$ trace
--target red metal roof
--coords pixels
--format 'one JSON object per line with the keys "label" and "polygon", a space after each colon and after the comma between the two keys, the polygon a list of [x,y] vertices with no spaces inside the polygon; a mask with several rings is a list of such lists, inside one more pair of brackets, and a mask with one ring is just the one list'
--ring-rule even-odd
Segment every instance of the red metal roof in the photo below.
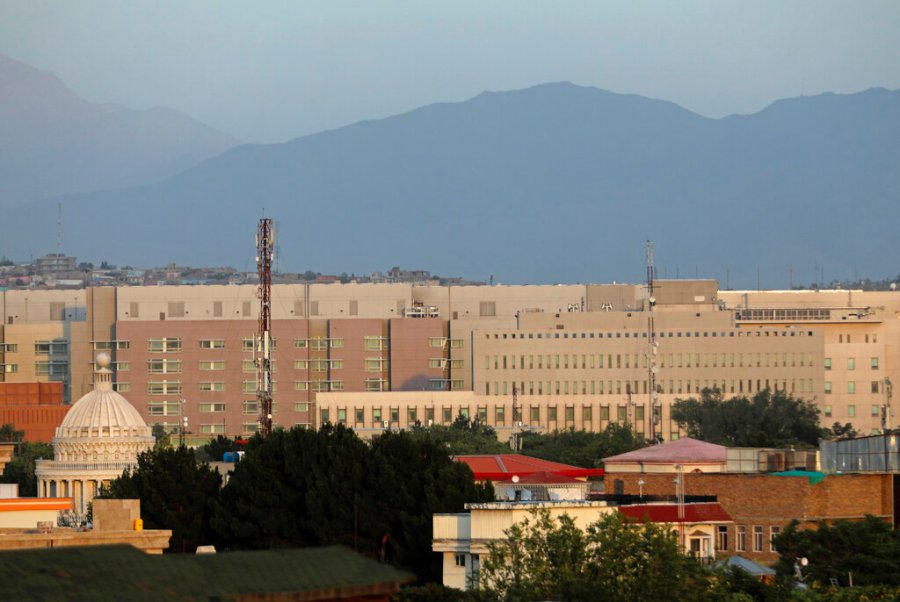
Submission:
{"label": "red metal roof", "polygon": [[[618,511],[625,516],[640,521],[647,520],[654,523],[677,523],[682,522],[678,515],[678,504],[643,504],[639,505],[623,506],[618,507]],[[731,522],[732,518],[719,503],[689,503],[684,505],[684,522],[697,523],[720,522]]]}
{"label": "red metal roof", "polygon": [[519,454],[496,454],[492,455],[466,455],[454,456],[455,460],[467,464],[472,471],[477,481],[489,480],[496,481],[510,480],[513,475],[521,477],[539,473],[546,473],[584,479],[591,476],[603,476],[605,470],[596,468],[586,469],[526,456]]}
{"label": "red metal roof", "polygon": [[[577,483],[586,484],[583,480],[573,477],[557,473],[541,472],[521,475],[514,475],[519,477],[517,484],[564,484]],[[495,482],[508,484],[514,482],[512,476]]]}

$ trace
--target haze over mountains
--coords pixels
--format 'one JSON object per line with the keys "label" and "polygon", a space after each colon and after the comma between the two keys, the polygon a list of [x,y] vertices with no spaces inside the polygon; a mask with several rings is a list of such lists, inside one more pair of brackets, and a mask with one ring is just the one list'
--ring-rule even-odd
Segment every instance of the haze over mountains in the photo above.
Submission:
{"label": "haze over mountains", "polygon": [[10,207],[34,200],[69,193],[147,184],[178,173],[239,143],[236,139],[206,126],[173,109],[161,107],[138,111],[116,105],[92,103],[80,98],[55,76],[0,54],[0,207]]}
{"label": "haze over mountains", "polygon": [[286,271],[367,272],[395,265],[427,269],[437,274],[533,283],[642,279],[645,238],[654,239],[660,276],[716,277],[734,287],[756,287],[758,267],[763,287],[787,287],[790,266],[796,283],[813,281],[815,265],[824,266],[826,280],[854,275],[894,275],[900,253],[896,226],[900,217],[900,92],[877,89],[851,95],[831,94],[777,101],[758,114],[710,120],[668,102],[558,82],[512,92],[485,93],[462,103],[432,105],[401,115],[356,124],[277,145],[241,145],[155,184],[124,190],[93,192],[36,202],[0,213],[0,254],[25,259],[55,250],[57,202],[62,202],[65,216],[64,251],[84,259],[147,266],[172,262],[253,269],[255,221],[264,213],[279,222],[279,268]]}

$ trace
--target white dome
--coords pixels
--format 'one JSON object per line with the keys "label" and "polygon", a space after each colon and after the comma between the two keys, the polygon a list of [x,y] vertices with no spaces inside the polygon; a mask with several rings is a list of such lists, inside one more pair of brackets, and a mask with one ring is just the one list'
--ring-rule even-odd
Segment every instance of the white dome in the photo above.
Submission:
{"label": "white dome", "polygon": [[56,432],[56,437],[63,439],[73,438],[152,437],[152,432],[136,409],[120,394],[112,390],[112,373],[107,367],[109,363],[109,355],[99,354],[96,359],[96,365],[94,389],[77,401],[67,413]]}

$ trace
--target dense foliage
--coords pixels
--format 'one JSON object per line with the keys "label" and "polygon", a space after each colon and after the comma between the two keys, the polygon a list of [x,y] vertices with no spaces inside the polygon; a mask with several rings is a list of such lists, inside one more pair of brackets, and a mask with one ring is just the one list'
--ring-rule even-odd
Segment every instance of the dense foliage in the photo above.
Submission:
{"label": "dense foliage", "polygon": [[24,497],[37,497],[37,479],[35,475],[35,460],[40,459],[52,460],[54,456],[53,448],[49,443],[41,442],[21,442],[17,445],[13,456],[0,477],[0,482],[7,483],[17,483],[19,487],[19,496]]}
{"label": "dense foliage", "polygon": [[147,528],[156,529],[169,529],[173,531],[169,551],[193,552],[198,545],[205,545],[214,542],[215,534],[210,526],[222,482],[221,476],[207,464],[198,463],[192,450],[185,447],[156,449],[139,454],[137,467],[112,481],[107,489],[101,493],[101,497],[132,499],[141,499],[141,515]]}
{"label": "dense foliage", "polygon": [[479,421],[459,414],[450,426],[436,425],[425,427],[418,425],[407,429],[411,436],[418,439],[436,440],[442,444],[450,455],[491,454],[508,453],[512,451],[509,445],[499,441],[495,429]]}
{"label": "dense foliage", "polygon": [[607,513],[583,532],[567,514],[554,519],[546,509],[533,511],[532,516],[506,530],[507,539],[490,545],[490,553],[482,561],[477,587],[501,601],[559,600],[661,601],[668,600],[719,600],[722,593],[709,573],[695,559],[680,552],[676,536],[669,529],[649,523],[632,523],[616,512]]}
{"label": "dense foliage", "polygon": [[613,456],[647,446],[648,442],[629,425],[610,423],[603,432],[594,432],[566,430],[545,434],[527,433],[522,436],[521,450],[523,454],[543,459],[586,468],[598,467],[602,466],[602,458]]}
{"label": "dense foliage", "polygon": [[833,524],[822,524],[816,529],[800,529],[797,521],[793,521],[775,540],[780,557],[777,569],[781,574],[794,574],[794,564],[801,558],[807,558],[809,565],[801,568],[808,582],[828,585],[834,578],[842,586],[848,586],[851,572],[854,586],[885,585],[900,586],[900,532],[892,528],[891,524],[879,518],[870,515],[861,521],[838,521]]}
{"label": "dense foliage", "polygon": [[469,467],[453,461],[441,441],[422,434],[386,433],[367,444],[344,426],[325,425],[318,431],[305,429],[277,430],[265,439],[254,437],[221,496],[222,503],[214,523],[221,537],[234,548],[262,548],[340,543],[414,572],[424,581],[440,579],[440,558],[431,552],[432,514],[463,511],[464,503],[493,500],[492,487],[476,485]]}
{"label": "dense foliage", "polygon": [[704,389],[699,400],[694,398],[676,400],[672,407],[671,417],[690,437],[713,443],[734,447],[761,447],[816,446],[827,432],[819,426],[819,411],[814,403],[796,398],[783,391],[772,392],[768,389],[759,392],[751,398],[738,396],[726,399],[718,389]]}

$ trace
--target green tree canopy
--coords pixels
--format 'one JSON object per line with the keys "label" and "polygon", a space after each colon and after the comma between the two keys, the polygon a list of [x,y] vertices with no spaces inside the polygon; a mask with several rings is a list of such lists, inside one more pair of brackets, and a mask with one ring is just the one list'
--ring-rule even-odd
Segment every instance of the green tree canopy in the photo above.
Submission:
{"label": "green tree canopy", "polygon": [[379,557],[415,572],[424,581],[440,581],[440,558],[431,552],[432,513],[463,511],[464,503],[492,500],[492,487],[476,485],[469,467],[453,461],[441,440],[423,433],[386,433],[367,444],[344,426],[327,424],[317,431],[307,429],[277,430],[266,438],[254,437],[222,494],[222,507],[213,523],[224,539],[235,547],[248,548],[317,545],[340,543],[373,557]]}
{"label": "green tree canopy", "polygon": [[20,442],[24,440],[24,431],[16,429],[14,425],[8,423],[1,426],[0,429],[0,443],[9,443]]}
{"label": "green tree canopy", "polygon": [[0,482],[7,483],[17,483],[19,487],[19,496],[24,497],[37,497],[37,480],[35,474],[35,460],[40,459],[52,460],[54,456],[53,448],[49,443],[41,442],[20,442],[17,446],[12,459],[6,466],[3,473],[0,477]]}
{"label": "green tree canopy", "polygon": [[193,450],[183,446],[176,448],[159,448],[139,454],[137,467],[132,471],[126,471],[101,493],[101,497],[124,499],[141,499],[141,515],[147,528],[172,529],[173,534],[168,551],[181,552],[194,552],[197,546],[215,543],[215,533],[210,527],[222,482],[221,476],[207,464],[197,462]]}
{"label": "green tree canopy", "polygon": [[436,425],[425,427],[418,425],[407,429],[412,437],[419,439],[439,442],[450,455],[490,454],[508,453],[512,451],[509,445],[498,440],[496,430],[480,421],[459,414],[450,426]]}
{"label": "green tree canopy", "polygon": [[525,433],[522,437],[521,452],[526,455],[585,468],[601,467],[603,458],[645,447],[649,443],[629,425],[621,425],[612,422],[601,432],[576,431],[572,430],[555,431],[549,434]]}
{"label": "green tree canopy", "polygon": [[800,529],[797,520],[793,521],[774,539],[779,553],[779,561],[775,568],[782,574],[794,574],[794,564],[801,558],[807,558],[809,565],[800,569],[808,576],[807,581],[827,585],[833,577],[843,586],[849,585],[849,574],[852,573],[854,585],[883,585],[900,586],[900,532],[892,528],[891,524],[877,517],[867,515],[863,521],[840,520],[831,525],[823,524],[816,529]]}
{"label": "green tree canopy", "polygon": [[826,436],[826,431],[819,426],[819,411],[813,402],[798,399],[783,391],[772,392],[768,389],[758,392],[752,399],[741,396],[732,397],[726,400],[720,390],[707,388],[702,391],[701,398],[677,399],[672,407],[671,416],[690,437],[717,444],[738,447],[764,447],[817,446],[820,439]]}
{"label": "green tree canopy", "polygon": [[506,530],[507,539],[490,545],[490,553],[482,561],[476,586],[503,601],[559,600],[662,601],[719,600],[724,598],[712,576],[695,559],[680,552],[676,536],[667,528],[649,523],[631,523],[616,511],[604,515],[585,532],[577,527],[573,519],[566,515],[553,519],[547,509],[533,511],[532,516]]}

